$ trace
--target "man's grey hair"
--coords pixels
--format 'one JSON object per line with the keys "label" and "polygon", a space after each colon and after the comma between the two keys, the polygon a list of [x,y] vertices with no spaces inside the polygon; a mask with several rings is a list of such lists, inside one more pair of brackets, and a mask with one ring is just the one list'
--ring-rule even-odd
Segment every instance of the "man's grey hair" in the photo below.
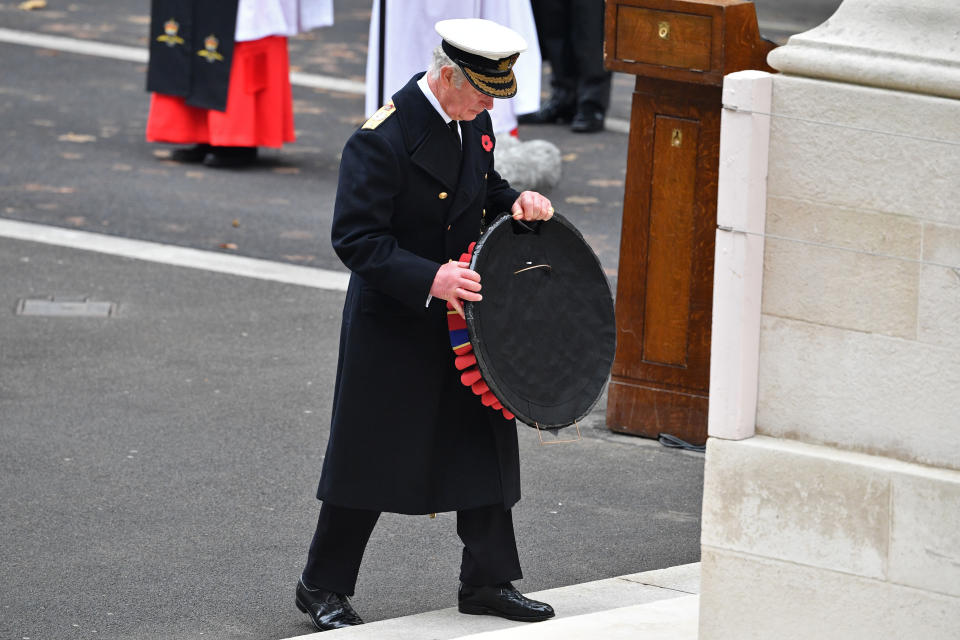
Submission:
{"label": "man's grey hair", "polygon": [[466,79],[461,68],[443,51],[442,46],[438,45],[433,51],[432,58],[428,71],[429,76],[434,79],[438,78],[443,67],[453,67],[453,74],[452,78],[454,87],[458,89],[462,87],[463,83]]}

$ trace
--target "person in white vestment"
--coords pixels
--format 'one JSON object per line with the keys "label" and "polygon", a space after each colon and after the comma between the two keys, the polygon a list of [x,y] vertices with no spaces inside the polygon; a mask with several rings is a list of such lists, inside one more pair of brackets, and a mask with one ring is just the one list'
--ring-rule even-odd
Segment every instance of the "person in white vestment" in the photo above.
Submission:
{"label": "person in white vestment", "polygon": [[[529,0],[373,0],[366,72],[365,114],[369,117],[416,74],[430,65],[430,53],[441,41],[432,25],[441,20],[457,18],[484,18],[506,26],[519,33],[527,42],[528,48],[513,67],[518,83],[518,93],[512,98],[498,101],[490,113],[495,134],[516,134],[517,116],[538,111],[540,107],[541,59],[533,13]],[[380,49],[381,37],[385,44],[382,57]],[[385,18],[381,21],[381,9]]]}

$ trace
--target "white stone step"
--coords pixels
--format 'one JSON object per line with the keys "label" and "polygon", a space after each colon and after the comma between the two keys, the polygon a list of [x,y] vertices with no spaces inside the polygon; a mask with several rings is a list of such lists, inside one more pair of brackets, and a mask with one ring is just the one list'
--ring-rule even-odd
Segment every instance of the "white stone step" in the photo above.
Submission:
{"label": "white stone step", "polygon": [[589,640],[593,639],[612,640],[697,640],[698,632],[699,595],[686,595],[652,602],[571,617],[553,619],[545,622],[523,626],[462,636],[457,640]]}
{"label": "white stone step", "polygon": [[491,616],[461,615],[455,607],[392,619],[373,622],[355,627],[300,636],[288,640],[451,640],[459,639],[486,640],[519,640],[581,638],[672,640],[696,640],[700,577],[700,563],[679,566],[579,584],[528,594],[532,598],[550,603],[558,613],[556,618],[542,623],[519,623]]}

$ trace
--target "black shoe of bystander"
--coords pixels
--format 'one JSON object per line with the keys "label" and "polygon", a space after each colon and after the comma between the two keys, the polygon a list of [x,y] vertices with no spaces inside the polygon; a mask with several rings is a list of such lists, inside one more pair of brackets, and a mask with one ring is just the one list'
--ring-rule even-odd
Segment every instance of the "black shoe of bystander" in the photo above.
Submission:
{"label": "black shoe of bystander", "polygon": [[576,114],[571,123],[571,131],[578,133],[588,133],[597,132],[603,130],[605,117],[603,112],[592,108],[581,108]]}
{"label": "black shoe of bystander", "polygon": [[576,112],[576,103],[571,99],[564,99],[554,96],[545,102],[537,112],[520,115],[517,119],[519,124],[545,124],[569,121],[573,118]]}
{"label": "black shoe of bystander", "polygon": [[212,146],[203,160],[203,164],[209,167],[218,168],[233,168],[247,166],[255,163],[257,159],[257,147],[238,147]]}
{"label": "black shoe of bystander", "polygon": [[170,159],[178,162],[189,163],[198,163],[203,162],[205,158],[212,148],[209,144],[202,143],[187,147],[178,148],[171,151]]}

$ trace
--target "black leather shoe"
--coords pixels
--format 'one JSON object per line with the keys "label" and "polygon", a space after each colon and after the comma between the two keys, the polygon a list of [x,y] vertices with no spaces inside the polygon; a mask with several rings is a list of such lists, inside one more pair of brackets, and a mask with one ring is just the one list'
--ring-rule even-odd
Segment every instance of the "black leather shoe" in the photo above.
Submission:
{"label": "black leather shoe", "polygon": [[202,162],[205,166],[216,168],[233,168],[247,166],[256,162],[257,158],[257,147],[236,147],[212,146]]}
{"label": "black leather shoe", "polygon": [[577,112],[572,121],[571,126],[571,131],[579,133],[587,133],[600,131],[604,129],[604,115],[601,111],[593,109],[582,109]]}
{"label": "black leather shoe", "polygon": [[189,147],[174,149],[171,153],[170,157],[173,161],[188,163],[199,163],[203,161],[212,148],[209,144],[202,143]]}
{"label": "black leather shoe", "polygon": [[543,621],[552,617],[556,614],[550,605],[527,598],[521,594],[509,582],[498,585],[477,587],[466,585],[461,583],[458,595],[458,608],[461,613],[479,615],[495,615],[516,621],[531,622]]}
{"label": "black leather shoe", "polygon": [[353,609],[346,596],[322,589],[308,589],[301,578],[298,582],[296,593],[296,605],[303,612],[309,615],[313,624],[318,631],[324,631],[363,624],[362,620]]}
{"label": "black leather shoe", "polygon": [[576,105],[574,101],[570,100],[565,100],[555,97],[550,97],[541,107],[539,111],[532,113],[520,115],[517,119],[519,124],[544,124],[555,123],[559,121],[570,121],[574,116],[576,112]]}

